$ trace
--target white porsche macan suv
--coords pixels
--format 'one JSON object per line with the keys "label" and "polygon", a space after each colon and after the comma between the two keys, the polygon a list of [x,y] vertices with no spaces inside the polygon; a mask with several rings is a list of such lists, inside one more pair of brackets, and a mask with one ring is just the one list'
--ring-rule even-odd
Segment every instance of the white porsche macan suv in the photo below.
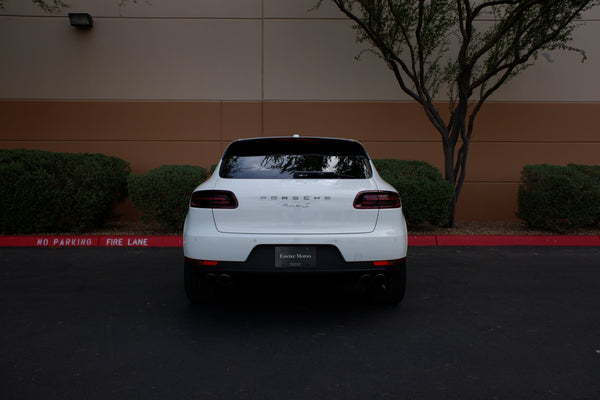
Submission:
{"label": "white porsche macan suv", "polygon": [[211,177],[195,189],[191,196],[183,234],[185,292],[191,303],[203,303],[213,300],[215,292],[221,285],[252,276],[276,275],[281,277],[309,276],[338,279],[350,278],[374,293],[385,303],[398,304],[404,296],[406,277],[407,233],[399,193],[379,176],[364,147],[356,141],[330,138],[302,137],[267,137],[235,141],[228,146]]}

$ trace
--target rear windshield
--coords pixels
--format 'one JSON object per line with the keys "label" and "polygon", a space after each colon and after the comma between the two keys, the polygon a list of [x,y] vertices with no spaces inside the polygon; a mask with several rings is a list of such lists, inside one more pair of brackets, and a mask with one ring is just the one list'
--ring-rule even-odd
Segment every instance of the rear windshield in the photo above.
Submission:
{"label": "rear windshield", "polygon": [[235,142],[230,145],[223,156],[219,174],[223,178],[248,179],[366,179],[372,176],[368,155],[362,146],[356,142],[337,139],[290,139],[286,138],[276,139],[258,139]]}

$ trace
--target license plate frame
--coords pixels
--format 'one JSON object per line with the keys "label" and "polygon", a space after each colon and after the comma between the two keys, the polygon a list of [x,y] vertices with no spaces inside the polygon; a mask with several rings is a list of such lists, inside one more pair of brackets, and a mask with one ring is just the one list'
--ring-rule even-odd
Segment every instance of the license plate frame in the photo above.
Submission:
{"label": "license plate frame", "polygon": [[317,250],[315,246],[276,246],[274,255],[275,261],[275,267],[280,268],[309,268],[316,267],[317,263]]}

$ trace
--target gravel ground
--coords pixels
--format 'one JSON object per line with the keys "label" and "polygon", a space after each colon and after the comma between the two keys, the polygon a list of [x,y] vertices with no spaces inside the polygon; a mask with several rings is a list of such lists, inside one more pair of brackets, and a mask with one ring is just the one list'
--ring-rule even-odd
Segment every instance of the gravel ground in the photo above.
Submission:
{"label": "gravel ground", "polygon": [[[530,229],[524,223],[517,221],[458,221],[455,228],[445,228],[437,227],[425,224],[415,227],[409,227],[409,234],[412,235],[547,235],[558,234],[554,232]],[[120,221],[122,222],[112,222],[100,229],[89,233],[91,234],[100,235],[171,235],[181,233],[162,229],[155,227],[149,227],[140,222]],[[600,235],[600,227],[594,228],[580,229],[567,233],[570,235]]]}

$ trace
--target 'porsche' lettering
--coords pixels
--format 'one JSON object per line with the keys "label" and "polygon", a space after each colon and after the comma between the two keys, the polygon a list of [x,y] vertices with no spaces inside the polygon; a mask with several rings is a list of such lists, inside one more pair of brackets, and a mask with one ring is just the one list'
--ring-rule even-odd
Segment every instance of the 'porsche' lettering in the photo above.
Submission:
{"label": "'porsche' lettering", "polygon": [[331,197],[329,196],[260,196],[260,200],[289,200],[290,198],[291,197],[292,200],[327,200],[327,201],[331,200]]}

